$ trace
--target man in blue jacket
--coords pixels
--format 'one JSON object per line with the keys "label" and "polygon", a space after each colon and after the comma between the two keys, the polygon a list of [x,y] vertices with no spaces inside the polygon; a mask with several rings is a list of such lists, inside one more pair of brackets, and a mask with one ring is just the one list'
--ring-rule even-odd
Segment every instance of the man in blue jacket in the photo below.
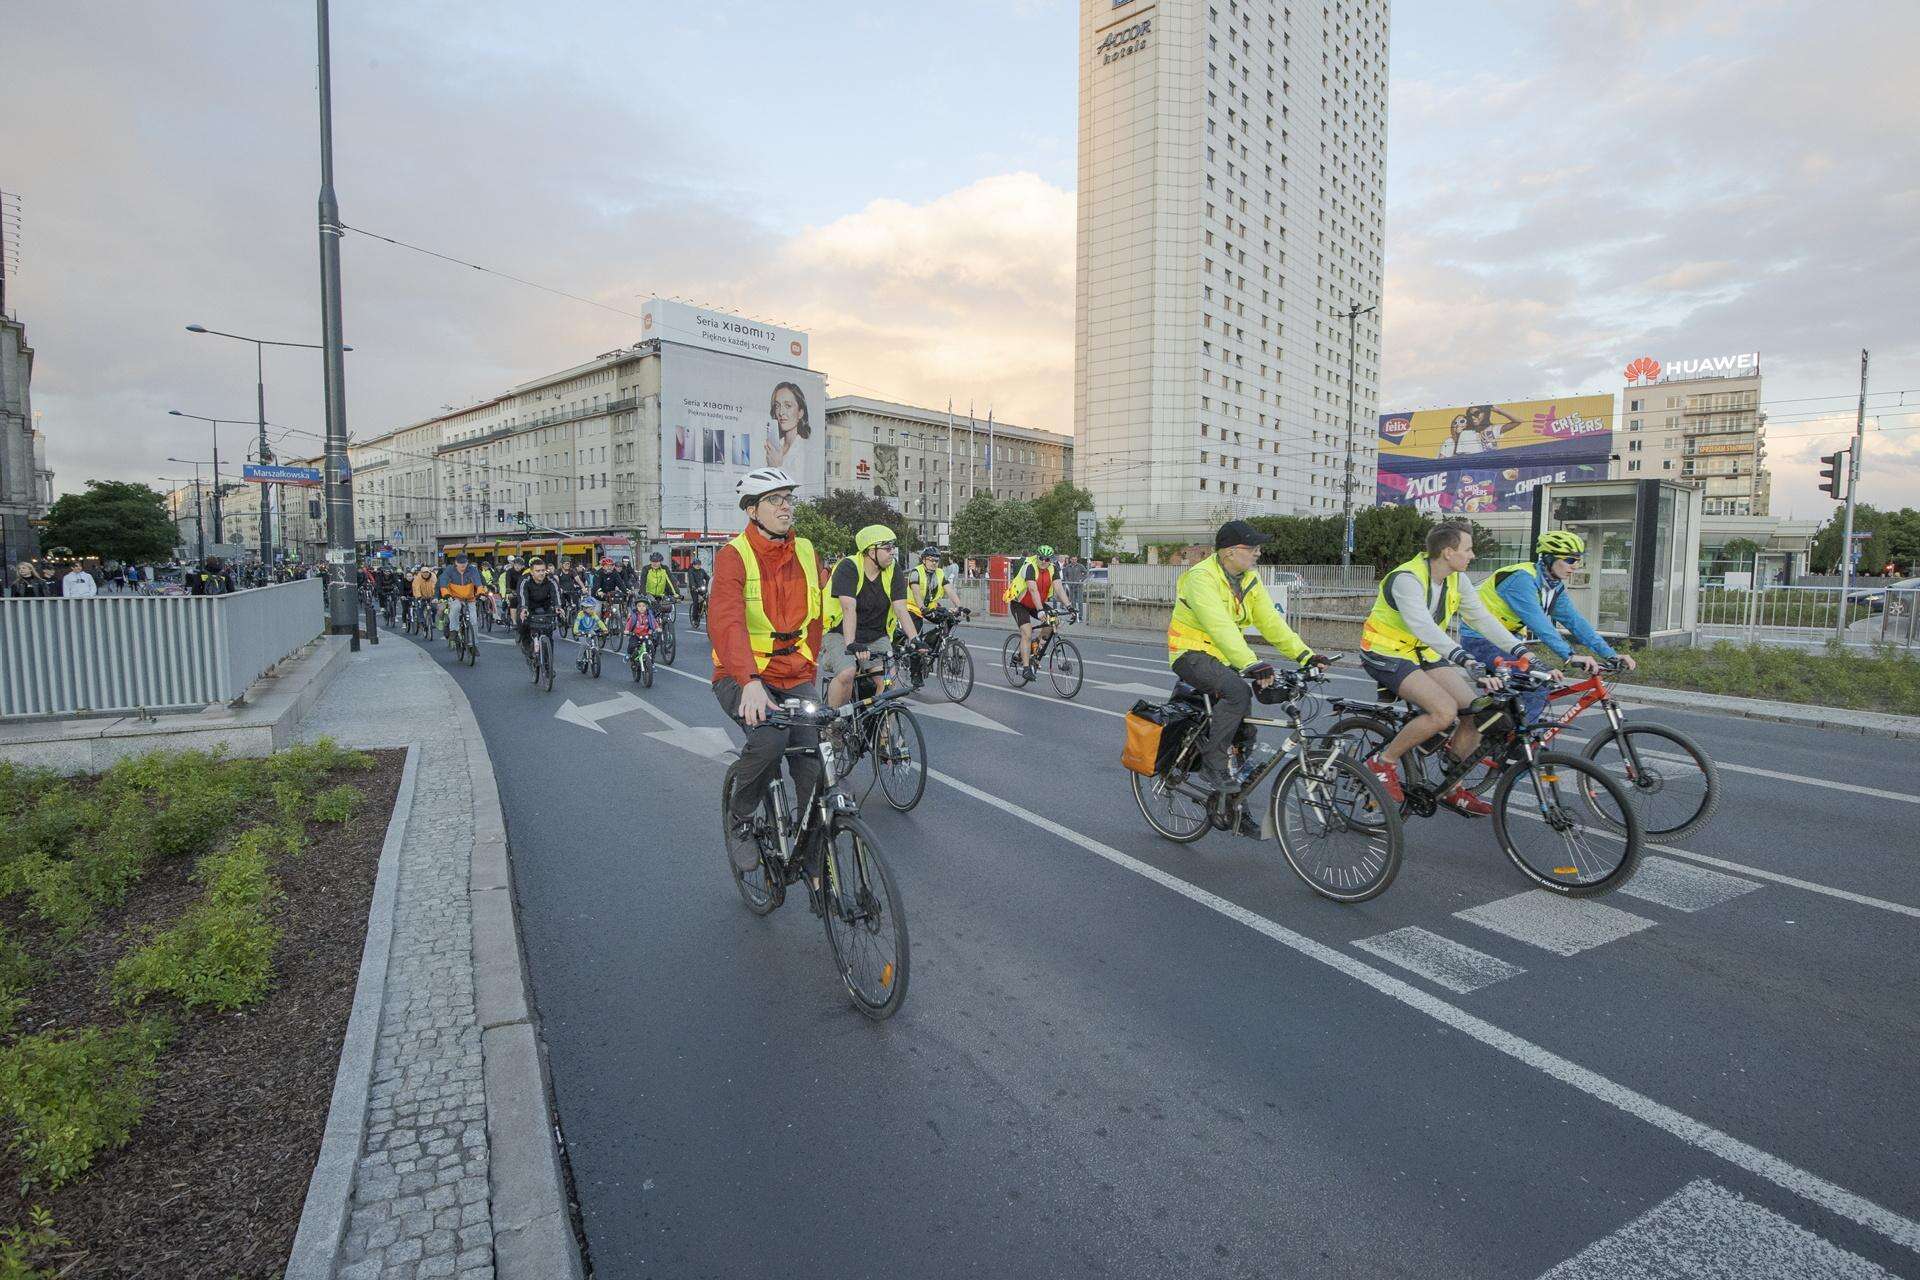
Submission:
{"label": "man in blue jacket", "polygon": [[[1557,625],[1564,626],[1574,639],[1604,661],[1621,661],[1629,672],[1638,667],[1633,657],[1618,654],[1571,603],[1565,585],[1582,564],[1586,544],[1579,535],[1567,530],[1550,530],[1536,540],[1536,560],[1509,565],[1485,577],[1478,588],[1482,600],[1495,618],[1513,634],[1544,644],[1562,660],[1592,673],[1599,669],[1595,657],[1574,654],[1572,646],[1560,635]],[[1490,667],[1509,655],[1463,623],[1460,642],[1469,655]],[[1529,723],[1538,719],[1550,692],[1543,688],[1523,695],[1522,704]]]}

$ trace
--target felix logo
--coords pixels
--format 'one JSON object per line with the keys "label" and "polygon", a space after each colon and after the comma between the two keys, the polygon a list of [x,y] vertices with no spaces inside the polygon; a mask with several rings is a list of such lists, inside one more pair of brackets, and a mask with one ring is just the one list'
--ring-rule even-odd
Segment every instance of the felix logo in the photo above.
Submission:
{"label": "felix logo", "polygon": [[1400,414],[1381,416],[1379,429],[1381,437],[1391,444],[1397,446],[1403,442],[1411,427],[1411,415]]}
{"label": "felix logo", "polygon": [[1630,383],[1638,380],[1651,383],[1658,380],[1662,371],[1661,363],[1653,358],[1643,356],[1630,363],[1625,370],[1626,380]]}

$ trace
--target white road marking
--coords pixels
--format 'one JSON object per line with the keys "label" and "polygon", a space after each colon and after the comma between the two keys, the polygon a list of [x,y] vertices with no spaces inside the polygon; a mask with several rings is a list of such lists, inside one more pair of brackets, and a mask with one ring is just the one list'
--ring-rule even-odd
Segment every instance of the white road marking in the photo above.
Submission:
{"label": "white road marking", "polygon": [[1512,1033],[1392,975],[1047,818],[935,769],[928,769],[929,776],[949,787],[1054,835],[1335,970],[1511,1058],[1673,1136],[1689,1146],[1712,1155],[1883,1236],[1902,1247],[1920,1253],[1920,1224]]}
{"label": "white road marking", "polygon": [[1562,956],[1571,956],[1653,926],[1655,922],[1589,899],[1565,898],[1542,889],[1529,889],[1513,896],[1452,913],[1454,917]]}
{"label": "white road marking", "polygon": [[911,707],[915,714],[927,716],[973,727],[1019,736],[1018,731],[963,705],[951,703],[930,701],[913,703]]}
{"label": "white road marking", "polygon": [[1617,892],[1683,912],[1694,912],[1715,906],[1760,888],[1757,882],[1660,857],[1645,857],[1631,880]]}
{"label": "white road marking", "polygon": [[574,703],[569,697],[555,713],[554,717],[603,734],[607,731],[597,722],[605,719],[638,709],[651,709],[644,701],[625,691],[606,701],[582,706]]}
{"label": "white road marking", "polygon": [[1156,665],[1144,663],[1120,663],[1095,659],[1085,659],[1087,665],[1097,665],[1125,670],[1149,672],[1171,675],[1171,668],[1165,663]]}
{"label": "white road marking", "polygon": [[976,683],[976,689],[982,688],[995,692],[1038,699],[1049,703],[1123,719],[1126,713],[1115,711],[1085,703],[1062,699],[1054,696],[1036,693],[1026,690],[1013,689],[983,681]]}
{"label": "white road marking", "polygon": [[1391,932],[1355,940],[1351,945],[1393,963],[1453,992],[1463,994],[1523,973],[1523,968],[1461,944],[1417,926],[1409,926]]}
{"label": "white road marking", "polygon": [[1135,696],[1165,698],[1171,695],[1172,685],[1150,685],[1142,683],[1114,683],[1089,679],[1088,683],[1109,691]]}
{"label": "white road marking", "polygon": [[1538,1280],[1666,1280],[1671,1277],[1737,1277],[1741,1280],[1890,1280],[1891,1274],[1876,1264],[1844,1250],[1775,1213],[1705,1179],[1696,1179],[1645,1213],[1545,1273]]}

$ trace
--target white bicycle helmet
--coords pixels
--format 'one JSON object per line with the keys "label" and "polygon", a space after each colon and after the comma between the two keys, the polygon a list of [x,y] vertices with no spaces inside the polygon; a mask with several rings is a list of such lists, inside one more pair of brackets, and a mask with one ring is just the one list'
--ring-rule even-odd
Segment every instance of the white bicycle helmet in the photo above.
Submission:
{"label": "white bicycle helmet", "polygon": [[769,494],[784,490],[796,490],[800,485],[782,469],[774,467],[755,469],[742,477],[735,486],[740,507],[744,510],[748,506]]}

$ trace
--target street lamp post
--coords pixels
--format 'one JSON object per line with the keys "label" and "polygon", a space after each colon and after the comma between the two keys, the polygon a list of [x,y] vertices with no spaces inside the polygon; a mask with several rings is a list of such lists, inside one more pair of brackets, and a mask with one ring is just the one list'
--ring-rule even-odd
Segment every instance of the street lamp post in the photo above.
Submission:
{"label": "street lamp post", "polygon": [[322,297],[326,419],[324,467],[329,553],[331,588],[329,632],[350,636],[350,649],[359,648],[353,592],[345,571],[353,543],[353,508],[346,478],[347,438],[344,387],[343,331],[339,239],[344,232],[334,189],[331,123],[330,29],[328,0],[316,0],[321,182],[317,204]]}
{"label": "street lamp post", "polygon": [[199,560],[204,563],[206,556],[206,545],[199,468],[202,464],[197,460],[182,459],[169,456],[167,460],[193,466],[195,470],[194,484],[195,492],[196,539]]}
{"label": "street lamp post", "polygon": [[1374,305],[1363,308],[1356,307],[1344,313],[1337,313],[1349,320],[1349,396],[1343,496],[1344,530],[1342,552],[1342,583],[1347,582],[1350,571],[1354,538],[1353,488],[1354,476],[1356,366],[1357,316],[1377,310]]}
{"label": "street lamp post", "polygon": [[[224,337],[253,344],[256,348],[256,394],[259,461],[264,464],[272,460],[266,437],[266,423],[264,406],[263,348],[267,345],[308,349],[324,349],[318,344],[263,339],[208,329],[198,324],[190,324],[185,328],[190,332]],[[270,488],[263,486],[261,494],[260,558],[263,566],[272,564]]]}
{"label": "street lamp post", "polygon": [[220,487],[217,427],[224,423],[230,425],[244,425],[244,420],[225,420],[185,413],[176,409],[171,409],[169,415],[202,421],[212,425],[213,465],[213,519],[214,541],[217,545],[223,541],[222,512]]}

